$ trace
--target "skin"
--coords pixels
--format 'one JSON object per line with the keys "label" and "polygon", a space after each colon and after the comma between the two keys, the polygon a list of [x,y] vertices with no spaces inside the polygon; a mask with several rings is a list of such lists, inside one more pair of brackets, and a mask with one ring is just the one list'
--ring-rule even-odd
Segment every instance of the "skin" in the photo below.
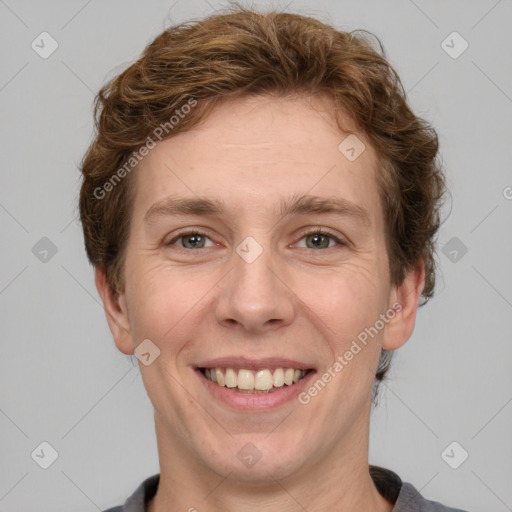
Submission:
{"label": "skin", "polygon": [[[384,220],[375,176],[379,159],[364,136],[358,133],[348,115],[343,117],[344,134],[336,127],[331,101],[326,97],[289,96],[285,98],[258,96],[231,101],[216,108],[212,115],[194,129],[158,143],[133,173],[135,191],[125,267],[125,289],[118,297],[111,294],[103,271],[96,269],[96,282],[116,345],[123,354],[132,354],[141,340],[150,339],[160,350],[160,355],[150,366],[139,365],[143,381],[154,408],[161,473],[159,490],[147,509],[152,512],[196,509],[200,511],[310,511],[391,511],[393,505],[380,496],[368,474],[368,445],[372,387],[381,349],[395,350],[405,343],[413,331],[419,297],[424,285],[424,268],[421,260],[399,287],[391,284],[384,235]],[[283,357],[310,363],[321,375],[339,355],[343,355],[360,332],[371,325],[397,301],[403,309],[366,345],[320,393],[304,406],[295,399],[269,412],[238,411],[213,399],[193,370],[197,362],[224,356]],[[281,216],[273,212],[282,199],[296,193],[327,197],[333,193],[367,210],[368,226],[355,217],[330,213]],[[152,205],[170,195],[189,198],[204,196],[225,201],[227,214],[218,216],[188,215],[154,217],[149,224],[142,220]],[[337,148],[350,131],[366,144],[366,150],[352,163]],[[250,235],[262,246],[263,253],[250,265],[236,253],[237,246]],[[262,457],[252,468],[241,463],[236,453],[247,443],[254,443]],[[181,229],[200,228],[208,234],[197,249],[187,237],[176,239]],[[343,246],[330,237],[320,239],[322,247],[316,247],[307,231],[322,226],[347,244]]]}

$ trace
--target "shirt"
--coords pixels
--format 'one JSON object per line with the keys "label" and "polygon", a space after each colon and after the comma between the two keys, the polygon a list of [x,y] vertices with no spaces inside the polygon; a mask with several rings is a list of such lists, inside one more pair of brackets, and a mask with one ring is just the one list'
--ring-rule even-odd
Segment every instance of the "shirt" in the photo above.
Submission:
{"label": "shirt", "polygon": [[[416,489],[413,485],[407,482],[403,483],[399,476],[390,470],[375,466],[370,466],[370,474],[377,489],[382,496],[395,505],[391,512],[468,512],[463,510],[447,507],[438,502],[426,500]],[[143,481],[130,497],[126,501],[124,505],[111,508],[102,512],[146,512],[146,505],[156,494],[158,487],[160,475],[156,474]]]}

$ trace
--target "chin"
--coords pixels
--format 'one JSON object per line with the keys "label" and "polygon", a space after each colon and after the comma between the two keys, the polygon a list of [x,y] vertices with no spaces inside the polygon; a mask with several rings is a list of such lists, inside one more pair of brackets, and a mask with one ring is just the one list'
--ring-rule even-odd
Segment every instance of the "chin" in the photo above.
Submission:
{"label": "chin", "polygon": [[[289,437],[285,447],[280,439],[265,439],[266,434],[257,436],[253,435],[242,435],[228,441],[230,447],[203,454],[203,463],[214,472],[231,480],[257,485],[267,485],[281,479],[285,479],[300,471],[306,463],[307,453],[303,450],[298,449],[299,444]],[[308,451],[312,449],[309,442]]]}

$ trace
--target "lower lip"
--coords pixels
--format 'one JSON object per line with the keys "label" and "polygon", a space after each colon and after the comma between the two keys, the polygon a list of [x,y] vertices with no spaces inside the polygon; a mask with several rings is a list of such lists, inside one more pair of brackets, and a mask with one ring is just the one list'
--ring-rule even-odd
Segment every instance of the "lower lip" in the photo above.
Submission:
{"label": "lower lip", "polygon": [[206,378],[200,370],[196,368],[196,373],[211,395],[218,400],[236,409],[246,411],[258,411],[274,409],[296,398],[304,389],[309,381],[314,375],[316,371],[309,371],[306,376],[296,383],[290,386],[284,385],[275,391],[267,393],[240,393],[224,386],[221,386]]}

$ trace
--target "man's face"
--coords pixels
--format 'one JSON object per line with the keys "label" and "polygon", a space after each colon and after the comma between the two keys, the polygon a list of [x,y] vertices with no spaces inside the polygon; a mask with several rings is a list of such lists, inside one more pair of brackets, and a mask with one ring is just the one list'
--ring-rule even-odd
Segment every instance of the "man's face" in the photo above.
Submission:
{"label": "man's face", "polygon": [[[399,315],[352,351],[353,358],[343,357],[364,330],[374,326],[398,296],[390,282],[382,210],[376,181],[377,155],[360,133],[356,135],[367,147],[354,161],[354,151],[338,145],[347,137],[334,125],[333,106],[326,98],[284,99],[253,97],[224,104],[196,128],[159,143],[134,172],[134,204],[125,268],[126,286],[117,320],[125,329],[111,325],[118,348],[128,354],[144,340],[150,340],[161,352],[149,366],[141,365],[143,381],[154,407],[160,447],[203,469],[248,480],[288,477],[330,460],[340,463],[367,446],[371,391],[383,341],[394,333],[392,325],[399,323]],[[194,208],[174,209],[169,200],[197,202]],[[314,392],[308,392],[327,371],[332,377]],[[223,209],[211,214],[206,203],[198,204],[200,198]],[[223,386],[206,378],[210,370],[225,382]],[[237,389],[256,385],[263,390]],[[281,382],[291,376],[302,380]],[[345,127],[355,129],[347,117]]]}

